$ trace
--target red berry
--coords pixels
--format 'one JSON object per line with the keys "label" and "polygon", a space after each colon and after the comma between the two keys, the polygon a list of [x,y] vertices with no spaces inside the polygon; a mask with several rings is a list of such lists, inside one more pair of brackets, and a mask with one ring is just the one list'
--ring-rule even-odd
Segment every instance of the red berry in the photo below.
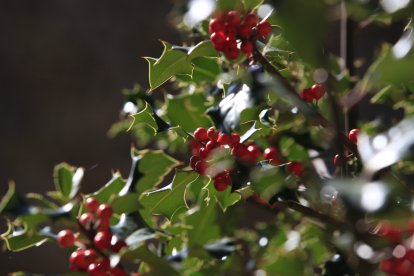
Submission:
{"label": "red berry", "polygon": [[90,229],[93,225],[95,220],[94,215],[91,213],[85,213],[81,215],[79,219],[80,224],[82,224],[86,229]]}
{"label": "red berry", "polygon": [[67,229],[59,232],[57,236],[57,241],[60,246],[65,247],[70,247],[74,245],[75,239],[74,233],[71,230]]}
{"label": "red berry", "polygon": [[111,206],[107,204],[103,204],[99,205],[97,213],[100,218],[103,219],[110,219],[112,216],[113,212]]}
{"label": "red berry", "polygon": [[197,172],[201,175],[205,175],[208,167],[207,163],[204,161],[198,161],[195,166],[195,171]]}
{"label": "red berry", "polygon": [[267,36],[272,32],[272,28],[270,24],[266,21],[259,23],[259,25],[257,27],[257,34],[262,37],[266,37]]}
{"label": "red berry", "polygon": [[251,27],[249,28],[255,27],[258,23],[258,18],[255,13],[250,13],[246,15],[244,19],[244,23],[245,25]]}
{"label": "red berry", "polygon": [[219,145],[216,141],[212,140],[208,142],[207,143],[205,148],[207,151],[208,152],[209,152],[218,147]]}
{"label": "red berry", "polygon": [[348,136],[349,140],[350,140],[354,143],[357,144],[359,133],[359,129],[353,129],[349,132]]}
{"label": "red berry", "polygon": [[190,160],[190,167],[194,170],[195,170],[195,166],[197,162],[201,161],[201,158],[198,156],[192,156]]}
{"label": "red berry", "polygon": [[252,27],[245,24],[243,24],[239,27],[238,32],[238,34],[241,38],[246,39],[248,39],[250,36],[252,32]]}
{"label": "red berry", "polygon": [[225,190],[229,185],[229,183],[227,179],[222,177],[216,177],[214,180],[214,186],[216,190],[220,192]]}
{"label": "red berry", "polygon": [[274,147],[268,147],[270,148],[266,148],[263,153],[263,158],[266,160],[274,159],[277,158],[277,149]]}
{"label": "red berry", "polygon": [[220,134],[217,140],[217,142],[221,145],[227,145],[231,144],[231,140],[230,136],[224,133]]}
{"label": "red berry", "polygon": [[111,243],[112,235],[109,231],[101,231],[97,233],[94,238],[94,243],[97,248],[102,249],[108,249],[111,247]]}
{"label": "red berry", "polygon": [[127,245],[125,241],[123,240],[116,240],[116,241],[112,246],[112,248],[111,248],[113,252],[118,253],[122,248],[127,247]]}
{"label": "red berry", "polygon": [[388,273],[392,272],[393,264],[391,260],[392,259],[386,259],[388,260],[384,260],[380,262],[379,267],[381,271]]}
{"label": "red berry", "polygon": [[240,136],[236,133],[232,133],[231,135],[232,145],[236,145],[236,144],[240,143]]}
{"label": "red berry", "polygon": [[277,156],[276,158],[270,159],[269,158],[269,163],[274,166],[276,166],[282,164],[282,162]]}
{"label": "red berry", "polygon": [[93,249],[88,249],[84,250],[84,258],[87,264],[90,264],[94,262],[97,258],[97,254],[95,250]]}
{"label": "red berry", "polygon": [[109,272],[110,274],[110,276],[127,276],[128,274],[121,269],[121,268],[117,266],[118,267],[111,268]]}
{"label": "red berry", "polygon": [[403,257],[412,263],[414,263],[414,250],[412,249],[411,249],[407,251],[405,256]]}
{"label": "red berry", "polygon": [[237,11],[231,11],[227,13],[226,18],[226,22],[228,26],[238,26],[240,22],[240,13]]}
{"label": "red berry", "polygon": [[201,159],[203,159],[207,158],[209,152],[203,147],[199,149],[198,155],[199,155]]}
{"label": "red berry", "polygon": [[224,29],[224,25],[223,23],[219,21],[220,20],[216,18],[216,19],[211,20],[209,24],[209,33],[211,34],[215,32],[223,31]]}
{"label": "red berry", "polygon": [[90,197],[86,199],[85,204],[86,207],[89,211],[94,212],[96,211],[100,203],[99,202],[96,198],[92,197]]}
{"label": "red berry", "polygon": [[199,141],[202,142],[206,142],[208,139],[207,134],[207,130],[205,128],[199,127],[201,128],[197,128],[194,132],[194,138]]}
{"label": "red berry", "polygon": [[248,151],[247,157],[248,155],[247,161],[252,162],[250,163],[255,163],[261,154],[259,147],[254,144],[247,146],[247,153]]}
{"label": "red berry", "polygon": [[228,59],[230,60],[234,60],[238,58],[240,54],[240,50],[236,47],[237,48],[231,48],[225,49],[224,53],[227,58]]}
{"label": "red berry", "polygon": [[72,266],[78,270],[84,270],[88,268],[88,263],[84,255],[84,250],[80,249],[77,250],[71,253],[69,260],[69,261],[71,265]]}
{"label": "red berry", "polygon": [[298,176],[300,176],[301,175],[303,171],[303,167],[301,163],[296,161],[292,161],[294,162],[290,162],[287,166],[287,170],[292,173]]}
{"label": "red berry", "polygon": [[94,276],[105,276],[107,275],[106,270],[103,266],[98,263],[93,263],[88,266],[88,271],[89,275]]}
{"label": "red berry", "polygon": [[324,96],[325,92],[325,88],[320,84],[315,84],[309,89],[311,89],[311,93],[314,99],[318,100]]}
{"label": "red berry", "polygon": [[210,139],[212,141],[216,141],[219,135],[217,131],[216,131],[214,127],[210,127],[207,131],[207,135],[208,139]]}
{"label": "red berry", "polygon": [[338,154],[336,154],[333,159],[333,164],[336,166],[341,166],[343,162],[341,161],[343,161],[343,157],[342,157]]}
{"label": "red berry", "polygon": [[236,41],[236,37],[238,34],[238,29],[235,27],[227,27],[224,32],[225,35],[228,40]]}
{"label": "red berry", "polygon": [[233,148],[231,152],[232,155],[238,157],[242,157],[247,154],[247,149],[245,145],[240,143],[241,144],[236,144]]}
{"label": "red berry", "polygon": [[225,35],[221,32],[214,32],[210,37],[211,41],[213,42],[213,46],[217,51],[221,51],[224,50],[226,44],[226,39]]}
{"label": "red berry", "polygon": [[245,53],[247,57],[250,57],[252,55],[254,48],[253,44],[251,43],[253,42],[248,41],[244,41],[243,43],[242,41],[241,48],[240,46],[241,51]]}
{"label": "red berry", "polygon": [[314,98],[312,94],[312,92],[310,88],[306,88],[308,89],[304,89],[300,94],[301,99],[307,102],[312,102]]}
{"label": "red berry", "polygon": [[192,154],[195,155],[197,155],[199,151],[202,146],[200,143],[193,139],[191,142],[190,146]]}

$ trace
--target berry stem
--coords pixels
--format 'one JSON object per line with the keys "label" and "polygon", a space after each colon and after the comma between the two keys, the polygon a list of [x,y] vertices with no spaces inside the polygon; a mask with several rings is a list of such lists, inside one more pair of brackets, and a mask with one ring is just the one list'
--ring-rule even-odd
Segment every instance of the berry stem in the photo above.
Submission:
{"label": "berry stem", "polygon": [[94,236],[95,236],[93,232],[92,231],[88,231],[79,221],[80,220],[77,220],[77,224],[79,228],[80,232],[81,232],[87,237],[89,244],[90,247],[94,249],[97,253],[101,255],[102,257],[107,258],[106,254],[98,248],[95,246],[94,241]]}

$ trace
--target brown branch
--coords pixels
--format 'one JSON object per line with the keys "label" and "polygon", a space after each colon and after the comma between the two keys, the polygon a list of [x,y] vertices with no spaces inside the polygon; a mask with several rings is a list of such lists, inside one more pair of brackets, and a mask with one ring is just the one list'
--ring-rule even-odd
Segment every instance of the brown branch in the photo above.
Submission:
{"label": "brown branch", "polygon": [[343,230],[352,228],[350,224],[347,223],[337,219],[325,214],[319,212],[311,208],[302,205],[294,201],[278,201],[272,205],[272,208],[282,207],[286,207],[290,209],[294,210],[308,217],[309,217],[313,218],[323,223],[331,225],[339,229]]}

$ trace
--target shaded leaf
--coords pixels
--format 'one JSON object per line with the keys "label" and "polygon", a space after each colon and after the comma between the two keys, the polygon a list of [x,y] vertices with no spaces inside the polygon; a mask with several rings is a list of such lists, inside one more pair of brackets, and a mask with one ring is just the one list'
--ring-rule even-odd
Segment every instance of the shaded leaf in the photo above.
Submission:
{"label": "shaded leaf", "polygon": [[21,211],[21,209],[27,206],[27,205],[21,197],[17,194],[16,190],[15,183],[11,181],[9,184],[8,190],[7,192],[1,200],[0,203],[0,214],[10,213],[15,214],[16,214]]}
{"label": "shaded leaf", "polygon": [[4,240],[8,250],[16,252],[44,243],[48,239],[44,236],[36,233],[32,231],[29,232],[27,226],[21,227],[16,227],[9,223],[7,232],[1,235],[2,239]]}
{"label": "shaded leaf", "polygon": [[133,118],[133,120],[129,127],[128,131],[132,129],[134,127],[140,124],[145,124],[149,126],[154,130],[154,134],[164,131],[170,128],[170,125],[159,117],[153,110],[150,105],[146,102],[145,101],[145,105],[144,109],[139,112],[135,114],[133,114],[129,115]]}
{"label": "shaded leaf", "polygon": [[167,185],[167,186],[155,191],[143,194],[141,198],[141,202],[148,210],[152,214],[160,214],[166,216],[170,221],[174,214],[178,209],[187,207],[185,200],[185,190],[188,184],[189,184],[198,178],[198,174],[192,171],[177,171],[171,184]]}
{"label": "shaded leaf", "polygon": [[217,206],[214,201],[210,200],[211,201],[207,204],[204,202],[201,203],[198,211],[193,212],[186,217],[186,224],[191,227],[188,231],[188,244],[191,249],[194,246],[202,246],[210,241],[218,238],[220,234],[220,229],[217,223],[216,218],[217,210]]}
{"label": "shaded leaf", "polygon": [[74,197],[77,193],[80,187],[80,183],[82,179],[84,171],[83,168],[76,168],[69,165],[65,163],[61,163],[54,167],[54,182],[56,190],[62,195],[64,200],[69,200]]}

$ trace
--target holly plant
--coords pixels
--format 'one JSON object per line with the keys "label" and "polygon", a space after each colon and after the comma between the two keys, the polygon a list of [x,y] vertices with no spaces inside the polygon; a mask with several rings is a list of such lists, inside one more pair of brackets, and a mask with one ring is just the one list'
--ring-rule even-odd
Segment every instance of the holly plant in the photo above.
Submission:
{"label": "holly plant", "polygon": [[[110,130],[111,135],[131,135],[135,142],[131,152],[131,169],[128,177],[114,171],[111,179],[94,193],[84,194],[81,187],[84,169],[63,163],[56,166],[53,173],[54,190],[46,194],[19,194],[13,181],[0,203],[0,212],[7,222],[8,230],[1,236],[8,251],[19,251],[51,242],[71,253],[66,268],[62,268],[62,275],[304,275],[414,275],[414,195],[413,188],[414,108],[412,15],[414,6],[410,1],[304,0],[192,0],[187,3],[178,1],[172,15],[183,37],[183,45],[174,45],[162,40],[164,49],[158,58],[146,57],[149,69],[149,84],[124,91],[125,104],[119,120]],[[393,28],[400,38],[392,43],[382,42],[374,45],[372,61],[353,56],[352,43],[347,42],[355,33],[370,27],[382,30]],[[327,42],[338,38],[338,52]]]}

